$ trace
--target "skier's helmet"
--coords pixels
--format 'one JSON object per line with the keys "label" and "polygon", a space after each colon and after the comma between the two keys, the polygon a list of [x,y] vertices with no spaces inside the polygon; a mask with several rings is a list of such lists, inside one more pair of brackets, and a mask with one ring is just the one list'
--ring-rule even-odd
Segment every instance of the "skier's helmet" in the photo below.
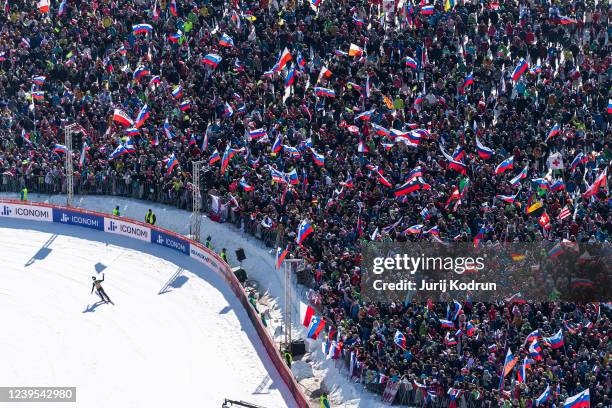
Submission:
{"label": "skier's helmet", "polygon": [[96,279],[96,277],[94,276],[92,276],[92,280],[95,281]]}

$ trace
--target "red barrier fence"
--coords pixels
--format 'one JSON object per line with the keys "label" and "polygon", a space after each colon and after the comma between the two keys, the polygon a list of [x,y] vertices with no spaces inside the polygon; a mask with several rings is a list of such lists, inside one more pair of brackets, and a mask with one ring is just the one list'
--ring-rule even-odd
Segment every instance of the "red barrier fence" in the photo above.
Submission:
{"label": "red barrier fence", "polygon": [[265,348],[273,364],[290,391],[299,408],[308,408],[309,404],[293,375],[276,346],[273,339],[263,325],[256,311],[250,303],[246,294],[242,286],[228,265],[214,252],[206,248],[199,243],[172,231],[159,227],[150,225],[139,221],[83,209],[49,204],[6,199],[0,199],[0,204],[8,204],[25,205],[36,207],[54,208],[73,211],[111,219],[116,219],[146,227],[181,239],[189,242],[190,246],[195,247],[204,252],[211,258],[216,261],[217,268],[211,267],[213,271],[223,278],[243,305]]}

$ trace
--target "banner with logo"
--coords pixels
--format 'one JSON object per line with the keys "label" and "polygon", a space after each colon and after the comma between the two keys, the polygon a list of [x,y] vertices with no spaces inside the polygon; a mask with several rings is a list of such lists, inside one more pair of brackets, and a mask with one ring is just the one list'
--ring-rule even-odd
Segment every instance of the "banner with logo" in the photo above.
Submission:
{"label": "banner with logo", "polygon": [[104,231],[107,232],[126,236],[148,242],[152,241],[151,240],[151,229],[137,224],[116,219],[104,217]]}
{"label": "banner with logo", "polygon": [[69,210],[58,208],[53,208],[53,222],[63,223],[64,224],[75,225],[89,228],[104,231],[104,217],[96,215],[83,213],[76,211]]}
{"label": "banner with logo", "polygon": [[163,246],[176,250],[190,256],[189,246],[190,247],[189,243],[185,240],[175,236],[162,232],[155,230],[151,230],[151,242],[155,244]]}
{"label": "banner with logo", "polygon": [[52,208],[17,204],[8,203],[6,204],[0,204],[0,217],[16,218],[50,222],[53,221],[53,212]]}
{"label": "banner with logo", "polygon": [[195,259],[202,263],[211,269],[218,274],[222,276],[224,275],[224,271],[216,258],[212,256],[203,250],[194,245],[190,245],[190,257]]}

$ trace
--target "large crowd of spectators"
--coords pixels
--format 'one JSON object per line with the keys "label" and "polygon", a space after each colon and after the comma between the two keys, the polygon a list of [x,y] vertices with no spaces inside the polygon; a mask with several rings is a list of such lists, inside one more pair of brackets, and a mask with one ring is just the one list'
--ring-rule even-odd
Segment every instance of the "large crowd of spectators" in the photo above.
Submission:
{"label": "large crowd of spectators", "polygon": [[[434,240],[498,245],[506,242],[567,241],[608,243],[612,232],[612,212],[605,175],[612,157],[610,125],[611,27],[608,1],[478,1],[436,2],[430,15],[426,3],[341,1],[304,2],[271,0],[251,1],[82,0],[51,1],[49,13],[41,12],[34,1],[6,1],[0,13],[0,172],[3,183],[30,178],[50,186],[64,175],[64,128],[76,122],[81,128],[74,142],[75,175],[81,185],[111,179],[156,186],[177,199],[191,190],[191,161],[204,160],[200,188],[217,196],[235,213],[245,214],[276,233],[275,243],[306,259],[315,284],[314,304],[336,331],[346,353],[355,352],[357,365],[393,381],[403,378],[434,389],[462,388],[481,404],[528,406],[550,385],[549,405],[589,388],[592,406],[612,406],[609,308],[595,304],[537,303],[473,304],[465,300],[457,329],[472,321],[479,334],[463,337],[460,348],[445,344],[439,319],[446,316],[446,304],[373,304],[360,301],[360,240]],[[528,352],[522,341],[536,328],[548,337],[562,329],[565,347],[542,349],[542,359],[533,363],[525,383],[516,384],[514,373],[499,391],[499,378],[508,347],[522,359]],[[145,103],[151,115],[133,130],[113,117],[118,108],[135,122]],[[419,165],[418,190],[398,197],[394,192]],[[299,246],[295,243],[299,223],[306,220],[315,230]],[[563,189],[543,189],[531,179],[563,180]],[[513,168],[496,175],[496,165],[513,155]],[[398,329],[406,335],[407,349],[398,348],[392,339]],[[516,79],[511,76],[523,58],[529,68]],[[478,154],[476,136],[484,148],[493,150],[491,158]],[[420,224],[426,233],[405,233],[407,227]],[[451,163],[440,146],[464,166]],[[525,210],[537,202],[543,204],[531,214]],[[152,29],[133,30],[137,24],[150,24]],[[510,183],[525,168],[526,178]],[[421,138],[417,144],[405,141],[411,136]]]}

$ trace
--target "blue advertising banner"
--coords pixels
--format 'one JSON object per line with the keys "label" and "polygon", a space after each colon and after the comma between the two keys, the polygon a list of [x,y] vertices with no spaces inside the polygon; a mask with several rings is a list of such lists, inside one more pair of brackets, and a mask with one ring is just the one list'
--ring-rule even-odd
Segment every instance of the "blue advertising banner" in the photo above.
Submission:
{"label": "blue advertising banner", "polygon": [[81,213],[76,211],[67,210],[63,209],[53,208],[53,222],[63,223],[64,224],[75,225],[103,231],[104,229],[104,217],[88,214]]}
{"label": "blue advertising banner", "polygon": [[170,248],[176,250],[185,254],[189,256],[189,249],[190,245],[187,241],[177,237],[155,230],[151,230],[151,242],[156,244]]}

